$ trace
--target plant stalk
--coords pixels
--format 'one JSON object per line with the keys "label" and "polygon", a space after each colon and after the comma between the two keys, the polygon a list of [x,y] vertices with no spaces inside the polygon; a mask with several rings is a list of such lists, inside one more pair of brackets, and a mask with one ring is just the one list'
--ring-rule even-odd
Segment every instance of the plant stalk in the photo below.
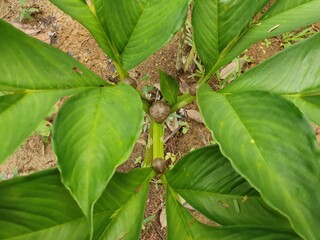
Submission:
{"label": "plant stalk", "polygon": [[153,157],[153,124],[154,121],[151,118],[150,123],[150,125],[148,135],[146,150],[145,156],[144,160],[142,164],[143,167],[150,167],[152,163]]}
{"label": "plant stalk", "polygon": [[196,96],[193,96],[188,93],[187,93],[180,96],[179,96],[177,101],[171,108],[171,113],[174,113],[175,112],[186,105],[194,101],[195,97]]}
{"label": "plant stalk", "polygon": [[158,123],[153,121],[152,127],[153,129],[153,159],[158,158],[164,159],[164,149],[163,136],[164,128],[163,130],[163,125],[162,123]]}
{"label": "plant stalk", "polygon": [[115,61],[113,61],[114,64],[116,68],[117,72],[119,75],[120,81],[124,81],[125,78],[129,76],[129,75],[128,71],[122,68],[122,66],[121,66]]}

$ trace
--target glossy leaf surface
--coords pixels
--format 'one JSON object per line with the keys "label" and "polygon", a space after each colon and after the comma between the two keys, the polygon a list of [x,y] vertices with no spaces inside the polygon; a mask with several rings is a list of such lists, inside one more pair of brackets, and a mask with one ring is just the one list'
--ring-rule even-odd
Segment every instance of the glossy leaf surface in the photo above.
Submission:
{"label": "glossy leaf surface", "polygon": [[0,132],[1,147],[0,154],[0,163],[4,161],[8,157],[19,147],[28,136],[32,134],[34,130],[50,111],[53,105],[62,97],[71,91],[56,91],[54,92],[46,92],[17,94],[0,96],[0,127],[1,125]]}
{"label": "glossy leaf surface", "polygon": [[101,218],[96,218],[94,239],[103,239],[107,240],[112,239],[139,239],[139,237],[144,217],[144,211],[148,195],[149,183],[154,174],[153,170],[149,168],[145,168],[143,169],[137,169],[133,170],[128,173],[116,173],[113,177],[108,185],[106,190],[95,206],[94,216],[98,216],[102,215]]}
{"label": "glossy leaf surface", "polygon": [[166,197],[166,207],[168,227],[167,228],[167,240],[174,240],[178,239],[185,240],[199,240],[197,239],[206,240],[241,240],[245,239],[270,240],[287,240],[300,239],[299,237],[293,234],[289,233],[285,231],[280,231],[275,229],[251,226],[242,226],[220,227],[212,227],[203,224],[199,222],[178,202],[173,193],[171,189],[168,189]]}
{"label": "glossy leaf surface", "polygon": [[320,33],[298,44],[291,47],[262,63],[256,67],[242,75],[242,76],[234,81],[225,88],[220,91],[224,93],[233,93],[254,90],[261,90],[279,94],[285,96],[290,100],[296,103],[307,116],[312,120],[320,124],[320,47]]}
{"label": "glossy leaf surface", "polygon": [[86,91],[71,98],[64,104],[59,112],[54,124],[53,135],[54,150],[58,158],[58,163],[62,176],[63,182],[75,198],[86,215],[89,216],[94,204],[100,196],[114,172],[116,167],[125,161],[129,156],[133,148],[134,143],[138,138],[142,127],[143,115],[142,105],[138,93],[127,85],[122,84],[112,87],[103,87]]}
{"label": "glossy leaf surface", "polygon": [[303,4],[314,1],[315,0],[298,0],[294,1],[288,0],[283,0],[279,1],[275,1],[271,6],[266,12],[262,18],[263,19],[271,17],[276,15],[281,14],[286,11],[296,8],[302,5]]}
{"label": "glossy leaf surface", "polygon": [[[85,240],[89,238],[89,229],[87,220],[78,206],[69,193],[61,183],[59,172],[55,169],[51,169],[25,177],[19,177],[15,179],[6,181],[0,183],[0,239],[7,239],[31,240],[36,239],[58,239]],[[94,239],[106,239],[105,235],[114,236],[120,235],[119,231],[122,232],[124,227],[127,234],[125,239],[131,237],[138,240],[143,218],[143,214],[148,188],[148,183],[152,175],[151,169],[139,169],[126,174],[120,173],[116,173],[110,181],[108,186],[97,203],[94,212],[94,221],[95,225]],[[130,218],[125,215],[130,213]]]}
{"label": "glossy leaf surface", "polygon": [[238,36],[251,20],[256,12],[260,10],[268,1],[266,0],[226,0],[195,0],[192,15],[192,23],[194,30],[194,35],[196,47],[200,57],[206,68],[206,72],[210,71],[218,60],[222,52],[231,41]]}
{"label": "glossy leaf surface", "polygon": [[267,12],[260,22],[254,25],[238,40],[231,49],[221,62],[221,66],[227,63],[239,55],[243,51],[251,45],[256,42],[260,40],[272,37],[284,33],[289,32],[307,25],[320,21],[320,15],[319,11],[320,7],[320,0],[302,0],[294,1],[287,0],[283,1],[277,1],[273,7],[269,12]]}
{"label": "glossy leaf surface", "polygon": [[101,85],[107,85],[105,82],[74,59],[66,54],[27,35],[0,19],[0,51],[2,60],[0,62],[0,91],[6,94],[0,98],[0,136],[1,143],[0,162],[4,161],[28,137],[48,113],[52,107],[62,96],[75,94],[84,89]]}
{"label": "glossy leaf surface", "polygon": [[59,172],[55,169],[51,169],[25,177],[18,177],[14,179],[6,181],[0,183],[0,238],[5,239],[85,239],[89,232],[87,221],[84,221],[84,216],[79,208],[68,192],[61,183]]}
{"label": "glossy leaf surface", "polygon": [[313,129],[299,110],[290,102],[279,96],[263,92],[256,91],[225,95],[213,92],[208,86],[203,86],[198,92],[198,102],[207,127],[212,131],[215,138],[219,144],[224,155],[231,161],[234,168],[253,186],[260,192],[265,202],[288,217],[295,231],[307,239],[316,239],[318,235],[318,227],[320,215],[320,193],[313,190],[320,187],[320,171],[319,150]]}
{"label": "glossy leaf surface", "polygon": [[287,219],[277,213],[265,204],[258,193],[233,169],[229,161],[220,152],[219,147],[216,145],[195,150],[182,158],[175,166],[173,170],[166,173],[167,180],[170,187],[196,209],[213,221],[222,225],[257,225],[265,227],[273,227],[276,229],[291,229],[290,225]]}
{"label": "glossy leaf surface", "polygon": [[166,101],[171,105],[175,104],[176,103],[179,91],[179,85],[176,79],[174,78],[170,75],[160,70],[159,69],[160,79],[160,89],[163,96]]}
{"label": "glossy leaf surface", "polygon": [[99,44],[106,53],[121,66],[127,71],[137,65],[168,42],[172,38],[174,33],[179,30],[186,16],[188,5],[188,0],[172,0],[168,1],[164,0],[157,1],[151,0],[120,0],[116,1],[112,0],[98,0],[92,1],[92,5],[88,6],[85,1],[79,0],[50,0],[57,6],[83,24],[93,35]]}
{"label": "glossy leaf surface", "polygon": [[0,91],[21,92],[35,90],[59,90],[75,88],[85,88],[102,85],[107,85],[107,83],[73,58],[67,54],[36,39],[27,35],[0,19],[0,46],[1,58],[6,60],[0,62],[0,71],[1,75],[0,82]]}

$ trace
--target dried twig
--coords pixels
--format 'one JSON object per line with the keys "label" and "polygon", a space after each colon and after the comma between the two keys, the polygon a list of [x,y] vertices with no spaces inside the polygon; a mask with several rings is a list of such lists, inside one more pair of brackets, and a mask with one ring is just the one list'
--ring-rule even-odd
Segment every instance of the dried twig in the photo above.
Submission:
{"label": "dried twig", "polygon": [[176,129],[164,139],[164,144],[172,137],[183,127],[181,126],[180,126]]}

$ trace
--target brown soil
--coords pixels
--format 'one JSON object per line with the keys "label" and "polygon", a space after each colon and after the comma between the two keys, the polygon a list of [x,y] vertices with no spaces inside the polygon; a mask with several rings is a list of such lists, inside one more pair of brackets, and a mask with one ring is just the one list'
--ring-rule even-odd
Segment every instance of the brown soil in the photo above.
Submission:
{"label": "brown soil", "polygon": [[[15,24],[16,26],[37,38],[48,43],[52,43],[56,47],[68,53],[106,80],[114,73],[114,67],[110,61],[97,45],[86,29],[47,1],[35,0],[31,1],[27,1],[28,6],[37,8],[41,11],[34,15],[32,20],[19,23],[19,17],[20,11],[19,0],[0,0],[0,18]],[[0,174],[7,178],[13,177],[13,172],[17,171],[19,175],[24,175],[35,171],[56,166],[56,159],[54,154],[51,149],[51,144],[46,144],[42,141],[41,137],[34,134],[26,140],[24,144],[3,164],[0,167]],[[141,64],[130,72],[131,76],[138,80],[138,87],[141,88],[146,85],[153,85],[159,81],[158,69],[161,69],[175,77],[180,81],[181,85],[190,85],[195,80],[186,78],[189,76],[176,70],[176,63],[178,43],[178,39],[176,36],[168,45],[154,54],[146,61]],[[165,136],[168,137],[165,151],[176,155],[178,160],[192,149],[207,145],[212,141],[210,132],[206,129],[204,125],[190,118],[184,117],[189,126],[188,132],[184,134],[180,131],[176,131],[173,135],[167,127]],[[155,182],[150,185],[150,191],[146,209],[145,218],[152,216],[153,220],[145,224],[141,239],[165,239],[166,235],[165,227],[162,228],[160,222],[160,214],[164,206],[165,193],[161,184]],[[269,40],[271,45],[267,47],[264,41],[258,43],[243,53],[253,60],[245,66],[250,68],[267,58],[275,54],[282,48],[280,39],[273,38]],[[127,162],[119,168],[122,172],[140,166],[135,160],[140,156],[144,156],[147,133],[142,133],[140,139],[137,143],[131,156]],[[198,110],[196,104],[192,103],[185,108],[185,110]],[[318,139],[320,143],[320,129],[317,127]],[[149,75],[148,80],[143,80],[145,75]],[[55,34],[53,38],[48,35],[50,35]]]}

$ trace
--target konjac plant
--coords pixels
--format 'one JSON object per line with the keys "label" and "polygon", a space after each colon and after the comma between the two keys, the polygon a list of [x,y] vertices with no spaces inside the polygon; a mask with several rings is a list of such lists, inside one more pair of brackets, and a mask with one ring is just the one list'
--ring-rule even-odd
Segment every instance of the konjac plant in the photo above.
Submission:
{"label": "konjac plant", "polygon": [[[160,80],[162,99],[154,102],[144,99],[127,72],[165,45],[184,24],[190,4],[189,0],[50,0],[57,6],[87,28],[102,49],[114,61],[120,81],[116,84],[104,80],[67,54],[26,35],[0,19],[0,144],[0,162],[4,162],[34,130],[61,98],[67,96],[54,121],[52,139],[58,167],[0,182],[0,239],[76,239],[105,239],[110,240],[139,239],[150,181],[156,176],[160,178],[166,191],[167,239],[230,239],[234,240],[261,239],[302,239],[313,240],[320,239],[320,151],[311,122],[320,124],[320,33],[282,51],[243,74],[219,91],[213,91],[207,83],[216,72],[257,41],[279,35],[320,21],[320,0],[277,0],[265,11],[268,0],[192,0],[192,24],[195,47],[205,70],[198,82],[196,91],[179,95],[178,81],[161,71]],[[211,132],[217,144],[197,149],[182,157],[172,170],[167,169],[164,161],[163,122],[169,115],[195,100],[207,127]],[[142,167],[125,173],[116,172],[116,168],[127,160],[142,130],[144,113],[151,117],[147,148]],[[199,222],[182,204],[181,199],[218,225],[212,226]]]}

